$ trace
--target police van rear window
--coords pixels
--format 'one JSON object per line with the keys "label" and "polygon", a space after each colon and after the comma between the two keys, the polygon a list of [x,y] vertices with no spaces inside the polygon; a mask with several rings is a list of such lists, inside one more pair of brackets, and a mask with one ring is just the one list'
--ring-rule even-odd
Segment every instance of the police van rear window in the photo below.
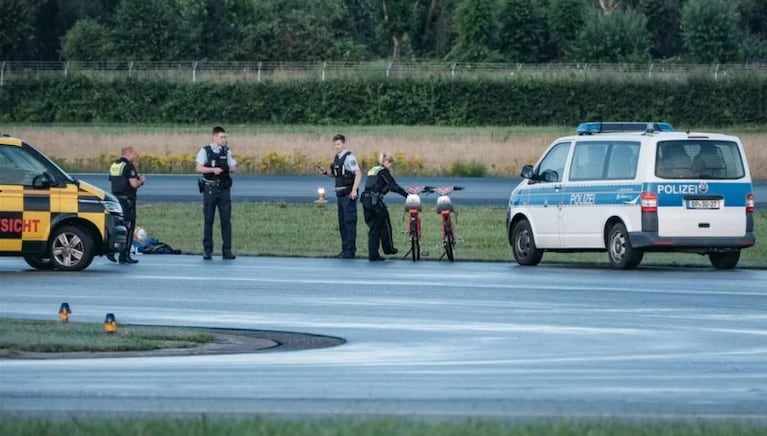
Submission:
{"label": "police van rear window", "polygon": [[738,179],[745,176],[744,164],[737,143],[730,141],[719,141],[703,139],[689,139],[686,140],[661,141],[657,143],[655,173],[657,177],[669,179]]}

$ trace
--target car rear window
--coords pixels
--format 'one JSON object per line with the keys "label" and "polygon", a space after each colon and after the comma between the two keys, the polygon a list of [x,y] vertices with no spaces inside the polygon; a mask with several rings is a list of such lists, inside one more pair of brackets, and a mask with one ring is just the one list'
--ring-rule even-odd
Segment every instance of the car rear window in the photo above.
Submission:
{"label": "car rear window", "polygon": [[688,140],[661,141],[657,143],[655,173],[657,177],[671,179],[738,179],[744,177],[745,173],[743,161],[737,143],[730,141],[700,140],[686,139]]}

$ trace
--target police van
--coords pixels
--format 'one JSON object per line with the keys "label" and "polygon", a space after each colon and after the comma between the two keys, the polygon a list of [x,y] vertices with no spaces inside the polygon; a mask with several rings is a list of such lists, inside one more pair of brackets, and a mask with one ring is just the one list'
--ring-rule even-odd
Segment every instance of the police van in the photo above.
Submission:
{"label": "police van", "polygon": [[115,197],[94,186],[74,179],[53,162],[28,144],[16,138],[0,134],[0,256],[22,256],[29,265],[37,269],[55,269],[65,271],[79,271],[89,266],[95,256],[118,252],[126,242],[126,229],[122,221],[122,208]]}
{"label": "police van", "polygon": [[515,260],[521,265],[537,265],[546,251],[559,252],[607,251],[611,267],[619,269],[635,268],[640,263],[645,252],[691,252],[707,255],[712,265],[719,270],[736,268],[742,249],[755,245],[752,183],[745,153],[738,137],[720,134],[656,131],[650,127],[645,132],[596,134],[587,136],[575,135],[560,138],[553,142],[535,165],[525,165],[522,170],[523,181],[512,191],[508,204],[507,233]]}

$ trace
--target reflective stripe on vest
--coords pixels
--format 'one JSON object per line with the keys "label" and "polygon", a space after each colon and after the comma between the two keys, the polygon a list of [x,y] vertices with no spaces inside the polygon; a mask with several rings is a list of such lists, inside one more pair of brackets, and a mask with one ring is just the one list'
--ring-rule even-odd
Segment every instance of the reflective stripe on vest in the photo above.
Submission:
{"label": "reflective stripe on vest", "polygon": [[111,165],[110,170],[110,176],[113,177],[120,177],[122,174],[124,169],[127,162],[123,161],[116,161]]}

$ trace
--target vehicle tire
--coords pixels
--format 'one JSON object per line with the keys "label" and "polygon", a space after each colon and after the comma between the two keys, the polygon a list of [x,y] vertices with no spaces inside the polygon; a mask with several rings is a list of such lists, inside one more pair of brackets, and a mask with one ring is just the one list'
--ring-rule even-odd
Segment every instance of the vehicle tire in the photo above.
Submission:
{"label": "vehicle tire", "polygon": [[50,258],[41,257],[33,256],[24,256],[24,260],[25,260],[27,264],[33,268],[40,270],[53,270],[54,266]]}
{"label": "vehicle tire", "polygon": [[444,226],[445,224],[445,236],[443,242],[445,253],[447,257],[450,262],[454,262],[454,251],[455,241],[454,236],[452,230],[452,224],[450,220],[446,220]]}
{"label": "vehicle tire", "polygon": [[85,269],[92,261],[94,257],[94,243],[92,238],[87,232],[76,226],[64,226],[55,230],[51,237],[49,244],[50,259],[54,268],[64,271],[79,271]]}
{"label": "vehicle tire", "polygon": [[523,219],[513,225],[511,238],[513,255],[516,261],[519,265],[530,266],[534,266],[541,262],[543,251],[538,249],[535,244],[532,228],[527,220]]}
{"label": "vehicle tire", "polygon": [[710,262],[714,268],[719,269],[732,269],[736,267],[739,261],[740,255],[740,250],[734,250],[736,251],[724,252],[710,253],[708,254]]}
{"label": "vehicle tire", "polygon": [[631,269],[636,267],[641,261],[644,254],[643,250],[632,248],[626,226],[622,223],[616,223],[609,231],[607,247],[608,254],[611,267],[618,269]]}

